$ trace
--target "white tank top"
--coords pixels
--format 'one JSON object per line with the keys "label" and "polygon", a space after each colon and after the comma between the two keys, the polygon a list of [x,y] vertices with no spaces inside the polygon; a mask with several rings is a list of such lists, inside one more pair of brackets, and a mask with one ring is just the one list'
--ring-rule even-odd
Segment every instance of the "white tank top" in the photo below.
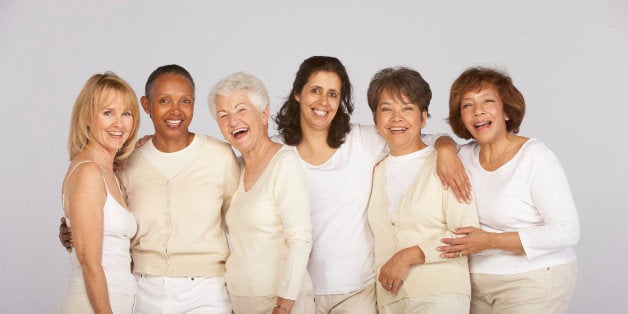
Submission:
{"label": "white tank top", "polygon": [[[103,231],[102,258],[102,264],[107,282],[108,292],[112,292],[135,295],[137,286],[135,278],[131,272],[130,240],[135,234],[137,230],[137,224],[132,214],[116,201],[109,192],[105,183],[107,191],[107,196],[106,201],[103,207]],[[73,250],[70,255],[71,271],[69,281],[70,288],[85,289],[85,285],[80,264],[76,255],[76,250]],[[84,161],[77,164],[70,172],[68,178],[80,164],[92,161]],[[66,217],[67,224],[70,226],[70,219]],[[64,200],[64,188],[63,197]]]}

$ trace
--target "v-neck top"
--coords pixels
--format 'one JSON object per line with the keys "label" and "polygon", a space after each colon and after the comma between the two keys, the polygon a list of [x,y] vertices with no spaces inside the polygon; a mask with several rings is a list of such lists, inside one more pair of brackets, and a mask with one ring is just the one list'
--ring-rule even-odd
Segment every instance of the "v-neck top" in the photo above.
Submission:
{"label": "v-neck top", "polygon": [[233,196],[225,217],[227,227],[232,246],[231,253],[227,260],[225,278],[229,292],[234,295],[251,297],[262,296],[278,296],[295,301],[301,290],[312,290],[311,281],[306,269],[308,259],[312,244],[308,182],[307,173],[297,154],[289,146],[283,146],[275,154],[258,179],[247,192],[244,188],[243,167],[240,182]]}

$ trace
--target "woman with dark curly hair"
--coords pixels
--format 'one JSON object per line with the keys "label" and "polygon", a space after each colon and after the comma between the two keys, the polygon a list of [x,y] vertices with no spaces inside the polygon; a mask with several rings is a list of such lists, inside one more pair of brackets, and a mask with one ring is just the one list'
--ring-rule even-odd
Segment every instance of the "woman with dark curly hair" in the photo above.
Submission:
{"label": "woman with dark curly hair", "polygon": [[[292,90],[275,118],[281,138],[274,138],[294,147],[305,164],[310,176],[310,191],[313,244],[308,266],[313,285],[317,313],[345,312],[350,313],[376,313],[375,294],[375,278],[373,256],[373,237],[367,221],[366,211],[371,187],[373,166],[387,155],[385,141],[379,136],[374,127],[350,124],[350,115],[353,111],[351,86],[345,67],[336,57],[314,56],[303,61],[296,75]],[[443,182],[459,181],[460,185],[453,183],[454,191],[467,191],[466,178],[462,165],[455,155],[455,145],[451,138],[443,136],[438,139],[439,160]],[[423,141],[433,146],[438,136],[423,136]]]}

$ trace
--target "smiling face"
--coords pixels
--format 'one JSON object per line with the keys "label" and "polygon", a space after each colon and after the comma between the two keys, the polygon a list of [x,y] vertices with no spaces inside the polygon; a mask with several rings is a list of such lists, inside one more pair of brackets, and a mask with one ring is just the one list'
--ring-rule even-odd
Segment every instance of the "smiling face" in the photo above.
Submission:
{"label": "smiling face", "polygon": [[462,98],[460,103],[461,117],[466,129],[470,132],[471,136],[481,144],[491,144],[505,137],[508,133],[506,123],[509,119],[505,114],[503,109],[504,107],[501,99],[497,91],[491,87],[487,87],[477,91],[466,93]]}
{"label": "smiling face", "polygon": [[427,111],[421,111],[418,105],[411,103],[406,95],[400,95],[400,97],[395,97],[386,90],[380,93],[379,101],[375,115],[375,122],[377,131],[386,141],[390,148],[391,155],[395,156],[399,156],[411,153],[417,151],[425,146],[420,139],[421,129],[426,125]]}
{"label": "smiling face", "polygon": [[336,114],[340,104],[341,92],[341,79],[335,72],[320,71],[312,74],[300,92],[294,95],[295,99],[300,103],[300,110],[301,128],[304,129],[308,128],[322,130],[329,130],[332,121]]}
{"label": "smiling face", "polygon": [[142,97],[141,101],[144,111],[150,115],[155,129],[155,136],[160,141],[176,142],[180,141],[183,147],[187,146],[188,129],[193,117],[194,107],[194,89],[190,81],[184,77],[179,75],[166,74],[161,76],[154,81],[150,95]]}
{"label": "smiling face", "polygon": [[228,96],[217,96],[216,101],[216,116],[220,130],[224,137],[231,145],[244,154],[256,148],[268,134],[267,130],[269,114],[269,108],[267,105],[261,113],[251,102],[246,92],[240,91]]}
{"label": "smiling face", "polygon": [[115,90],[106,90],[102,96],[102,102],[97,110],[93,114],[92,120],[89,126],[90,141],[96,145],[100,146],[111,153],[115,155],[124,144],[133,130],[133,123],[134,123],[132,111],[126,104],[126,98],[119,92]]}

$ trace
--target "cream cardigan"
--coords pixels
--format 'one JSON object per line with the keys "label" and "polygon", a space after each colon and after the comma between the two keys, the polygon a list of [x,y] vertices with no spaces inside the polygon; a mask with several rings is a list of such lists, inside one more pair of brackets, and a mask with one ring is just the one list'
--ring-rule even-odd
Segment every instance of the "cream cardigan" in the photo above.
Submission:
{"label": "cream cardigan", "polygon": [[449,231],[458,227],[479,225],[475,205],[458,202],[452,191],[444,189],[436,171],[436,151],[433,151],[426,159],[417,176],[401,200],[395,215],[395,224],[391,223],[388,211],[388,199],[385,188],[386,158],[375,167],[373,178],[373,187],[368,208],[368,219],[374,235],[375,269],[378,277],[381,268],[395,253],[402,249],[417,245],[421,248],[425,255],[425,264],[411,266],[407,275],[397,294],[393,295],[382,287],[380,283],[376,284],[377,304],[380,309],[386,305],[405,298],[421,297],[447,293],[470,295],[470,281],[466,257],[451,259],[441,258],[437,247],[443,245],[440,241],[442,238],[455,236]]}
{"label": "cream cardigan", "polygon": [[125,170],[121,173],[120,177],[126,189],[128,205],[137,220],[138,230],[131,243],[134,273],[179,277],[184,276],[219,277],[224,275],[226,259],[229,253],[225,233],[221,225],[222,220],[221,209],[226,207],[237,186],[239,177],[239,167],[234,154],[229,145],[213,138],[197,134],[203,141],[200,151],[170,180],[163,177],[143,155],[143,147],[136,149],[128,160]]}

